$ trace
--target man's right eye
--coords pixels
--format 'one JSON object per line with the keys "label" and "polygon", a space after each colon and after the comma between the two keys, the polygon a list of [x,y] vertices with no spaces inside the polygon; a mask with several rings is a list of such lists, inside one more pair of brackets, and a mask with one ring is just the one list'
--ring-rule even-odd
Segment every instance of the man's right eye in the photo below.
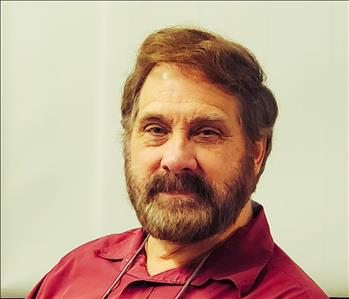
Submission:
{"label": "man's right eye", "polygon": [[154,136],[160,137],[165,135],[167,133],[165,129],[163,127],[156,125],[149,125],[144,128],[144,132],[150,134]]}

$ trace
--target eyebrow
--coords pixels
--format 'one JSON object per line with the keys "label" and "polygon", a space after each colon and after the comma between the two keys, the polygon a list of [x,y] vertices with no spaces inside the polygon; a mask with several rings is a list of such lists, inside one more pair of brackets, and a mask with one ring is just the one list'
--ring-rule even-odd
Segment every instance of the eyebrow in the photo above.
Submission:
{"label": "eyebrow", "polygon": [[[159,121],[163,123],[167,123],[170,121],[161,114],[155,113],[147,113],[141,117],[139,121],[140,124],[144,124],[145,122],[154,121]],[[169,122],[172,123],[172,121]]]}
{"label": "eyebrow", "polygon": [[220,123],[225,124],[227,119],[219,115],[213,114],[208,114],[210,115],[200,116],[194,117],[189,120],[189,123],[194,125],[199,124],[207,123],[208,124],[213,124]]}
{"label": "eyebrow", "polygon": [[[226,118],[218,114],[214,113],[210,114],[209,114],[202,116],[193,117],[189,119],[188,123],[192,125],[196,125],[205,123],[208,124],[213,124],[217,123],[225,124],[226,122]],[[155,113],[147,113],[141,117],[139,121],[140,124],[144,124],[145,122],[154,121],[159,121],[163,123],[167,123],[172,124],[172,119],[170,119],[166,118],[163,114]]]}

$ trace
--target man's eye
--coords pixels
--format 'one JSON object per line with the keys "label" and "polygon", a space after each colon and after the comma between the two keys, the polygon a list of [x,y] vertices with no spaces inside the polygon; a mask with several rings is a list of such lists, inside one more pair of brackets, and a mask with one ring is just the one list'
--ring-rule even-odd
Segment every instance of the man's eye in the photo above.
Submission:
{"label": "man's eye", "polygon": [[221,135],[219,131],[211,129],[203,129],[197,132],[197,136],[204,137],[213,137],[217,136],[217,137]]}
{"label": "man's eye", "polygon": [[162,136],[166,134],[166,130],[163,128],[159,126],[146,126],[144,130],[145,132],[155,136]]}
{"label": "man's eye", "polygon": [[213,128],[204,128],[197,130],[193,136],[194,140],[195,140],[200,143],[214,144],[219,143],[222,139],[222,134],[220,130]]}

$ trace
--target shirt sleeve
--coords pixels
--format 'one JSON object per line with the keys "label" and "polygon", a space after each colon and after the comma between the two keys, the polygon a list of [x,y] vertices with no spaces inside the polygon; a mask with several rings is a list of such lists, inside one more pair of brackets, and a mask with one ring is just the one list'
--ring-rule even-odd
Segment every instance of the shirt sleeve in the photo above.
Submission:
{"label": "shirt sleeve", "polygon": [[25,298],[26,299],[33,299],[37,298],[37,295],[42,285],[46,279],[48,275],[48,273],[43,277],[41,279],[33,288],[27,295]]}

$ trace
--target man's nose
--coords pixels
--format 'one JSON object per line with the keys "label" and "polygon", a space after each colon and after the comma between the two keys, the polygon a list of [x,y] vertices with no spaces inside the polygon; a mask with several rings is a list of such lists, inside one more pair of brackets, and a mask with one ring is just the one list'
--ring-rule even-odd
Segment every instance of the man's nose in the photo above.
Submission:
{"label": "man's nose", "polygon": [[163,154],[161,162],[161,168],[174,173],[178,173],[185,170],[189,170],[194,171],[198,167],[197,162],[194,150],[193,144],[185,136],[172,136],[166,143]]}

